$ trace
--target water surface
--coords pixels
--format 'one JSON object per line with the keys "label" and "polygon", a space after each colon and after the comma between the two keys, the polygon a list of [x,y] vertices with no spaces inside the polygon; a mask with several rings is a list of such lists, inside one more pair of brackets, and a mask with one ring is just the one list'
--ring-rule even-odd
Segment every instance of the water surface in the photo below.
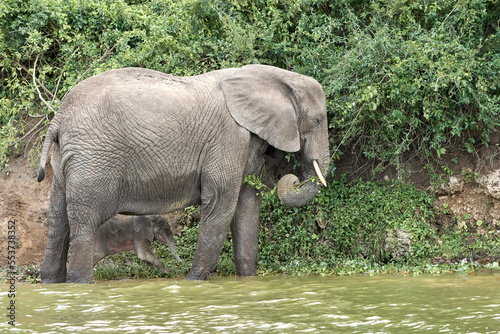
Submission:
{"label": "water surface", "polygon": [[[421,332],[436,333],[442,332],[459,333],[500,333],[500,270],[481,274],[471,275],[452,274],[437,276],[423,276],[409,277],[393,275],[340,277],[292,277],[284,276],[241,278],[217,278],[202,282],[162,280],[130,280],[98,282],[94,285],[73,284],[33,285],[18,283],[16,298],[16,328],[8,326],[6,316],[0,324],[0,331],[7,329],[21,333],[231,333],[393,333]],[[7,295],[8,285],[2,284],[0,292],[0,304],[5,311],[10,301]]]}

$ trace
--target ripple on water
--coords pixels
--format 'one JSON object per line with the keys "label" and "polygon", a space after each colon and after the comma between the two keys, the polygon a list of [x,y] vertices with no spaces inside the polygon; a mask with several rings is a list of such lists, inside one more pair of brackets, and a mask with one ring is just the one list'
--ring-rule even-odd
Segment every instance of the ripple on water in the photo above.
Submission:
{"label": "ripple on water", "polygon": [[[135,333],[254,332],[310,332],[339,333],[374,332],[385,333],[415,331],[432,333],[441,331],[460,332],[497,333],[500,326],[500,289],[498,276],[466,276],[455,275],[408,277],[397,277],[388,275],[369,277],[285,277],[230,278],[214,279],[204,283],[185,281],[153,280],[136,280],[103,282],[93,285],[78,285],[60,284],[47,286],[19,284],[16,299],[18,330],[27,333],[82,333],[105,332]],[[6,306],[9,300],[2,285],[0,291],[0,302]],[[4,321],[0,326],[0,332],[9,327]]]}

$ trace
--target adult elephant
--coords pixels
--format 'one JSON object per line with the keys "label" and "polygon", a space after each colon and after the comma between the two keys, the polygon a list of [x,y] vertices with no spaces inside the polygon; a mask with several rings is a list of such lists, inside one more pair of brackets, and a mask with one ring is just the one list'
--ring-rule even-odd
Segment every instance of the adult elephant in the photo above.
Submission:
{"label": "adult elephant", "polygon": [[[92,258],[95,234],[100,224],[119,213],[139,215],[160,214],[193,205],[201,205],[200,229],[197,247],[188,279],[203,279],[214,269],[230,227],[232,232],[237,275],[255,275],[258,249],[259,199],[255,189],[243,184],[243,177],[261,172],[264,153],[269,145],[283,151],[300,152],[305,170],[305,181],[297,190],[298,178],[287,176],[286,181],[280,181],[279,192],[283,202],[290,206],[300,206],[312,200],[321,187],[313,178],[316,172],[326,187],[322,174],[328,169],[329,157],[325,96],[319,83],[312,78],[270,66],[250,65],[240,68],[225,69],[191,77],[178,77],[142,68],[129,68],[108,71],[81,82],[67,95],[58,113],[51,122],[44,141],[37,181],[43,180],[49,149],[53,146],[51,162],[54,173],[50,197],[49,220],[49,236],[41,267],[42,283],[71,282],[93,283]],[[68,247],[70,256],[67,269]]]}

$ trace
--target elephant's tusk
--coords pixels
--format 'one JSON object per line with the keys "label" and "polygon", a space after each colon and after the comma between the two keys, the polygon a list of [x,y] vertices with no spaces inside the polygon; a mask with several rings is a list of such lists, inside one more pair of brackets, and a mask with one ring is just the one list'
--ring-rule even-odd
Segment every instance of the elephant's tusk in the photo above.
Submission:
{"label": "elephant's tusk", "polygon": [[318,164],[316,160],[313,160],[313,165],[317,175],[322,184],[326,187],[327,187],[327,185],[326,181],[321,172]]}

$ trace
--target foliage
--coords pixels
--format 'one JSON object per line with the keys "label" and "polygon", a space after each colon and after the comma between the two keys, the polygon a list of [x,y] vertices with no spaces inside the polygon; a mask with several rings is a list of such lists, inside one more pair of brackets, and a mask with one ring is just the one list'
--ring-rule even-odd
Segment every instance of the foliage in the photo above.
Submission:
{"label": "foliage", "polygon": [[[253,63],[269,64],[315,77],[322,85],[327,97],[333,157],[355,146],[367,156],[395,166],[402,172],[403,153],[413,150],[429,164],[445,155],[447,146],[453,140],[471,153],[477,145],[488,145],[490,130],[500,125],[500,8],[495,0],[436,1],[386,0],[377,1],[335,0],[250,1],[246,0],[5,0],[0,2],[0,169],[7,167],[10,155],[31,147],[38,148],[47,125],[69,90],[86,78],[110,69],[132,66],[145,67],[177,75],[194,75],[216,69]],[[392,263],[381,245],[385,231],[401,228],[411,232],[413,244],[411,258],[422,259],[433,255],[436,236],[429,224],[433,214],[429,198],[409,186],[397,183],[360,182],[348,186],[341,180],[321,192],[313,204],[301,209],[284,208],[278,203],[274,193],[263,194],[261,245],[261,270],[290,263],[306,262],[320,270],[351,261],[361,263],[368,259]],[[180,244],[179,254],[185,261],[180,270],[187,272],[196,245],[197,227],[189,225],[177,239]],[[231,243],[225,244],[220,268],[229,268]],[[440,236],[451,254],[459,254],[458,242],[445,243],[454,236]],[[250,178],[246,180],[250,185],[259,183]]]}
{"label": "foliage", "polygon": [[402,153],[414,148],[427,159],[440,158],[451,138],[459,138],[465,148],[472,151],[474,144],[488,143],[490,130],[499,124],[500,33],[498,27],[500,11],[494,0],[440,1],[385,0],[368,2],[347,0],[304,0],[255,2],[243,0],[152,0],[143,2],[118,0],[5,0],[0,5],[0,127],[0,168],[4,167],[19,141],[36,123],[36,130],[29,134],[37,138],[69,89],[85,78],[109,69],[131,66],[146,67],[178,75],[192,75],[215,69],[252,63],[266,63],[313,76],[321,82],[327,96],[333,147],[338,150],[348,145],[358,145],[367,156],[400,165]]}
{"label": "foliage", "polygon": [[408,184],[397,182],[357,182],[351,185],[347,185],[344,177],[321,192],[312,203],[303,208],[284,208],[274,193],[268,193],[261,211],[263,224],[260,241],[261,249],[260,258],[263,266],[269,266],[283,262],[308,260],[329,265],[339,261],[368,259],[374,262],[382,262],[398,261],[387,250],[387,235],[389,231],[403,230],[409,233],[412,245],[406,260],[414,263],[432,256],[436,241],[435,232],[429,223],[433,219],[434,211],[432,198],[424,192],[420,192]]}
{"label": "foliage", "polygon": [[471,218],[457,216],[451,226],[442,230],[439,234],[440,244],[440,256],[450,259],[459,260],[467,259],[473,261],[486,259],[486,262],[500,258],[500,239],[496,236],[498,233],[494,227],[486,234],[473,226],[479,227],[484,224],[481,220],[466,222]]}
{"label": "foliage", "polygon": [[[330,83],[326,89],[331,95],[335,118],[333,123],[340,125],[341,137],[343,141],[356,140],[361,146],[366,156],[390,162],[397,166],[402,154],[412,148],[427,158],[439,157],[446,152],[445,146],[450,139],[460,137],[464,146],[470,150],[475,134],[484,145],[489,141],[488,135],[493,127],[498,126],[500,119],[498,80],[500,62],[498,45],[499,40],[498,26],[493,22],[499,18],[498,8],[494,9],[493,2],[481,1],[439,1],[397,1],[388,0],[372,3],[369,13],[364,19],[358,17],[351,36],[346,41],[345,46],[349,51],[339,54],[338,66],[330,67]],[[347,128],[351,133],[343,132]]]}

